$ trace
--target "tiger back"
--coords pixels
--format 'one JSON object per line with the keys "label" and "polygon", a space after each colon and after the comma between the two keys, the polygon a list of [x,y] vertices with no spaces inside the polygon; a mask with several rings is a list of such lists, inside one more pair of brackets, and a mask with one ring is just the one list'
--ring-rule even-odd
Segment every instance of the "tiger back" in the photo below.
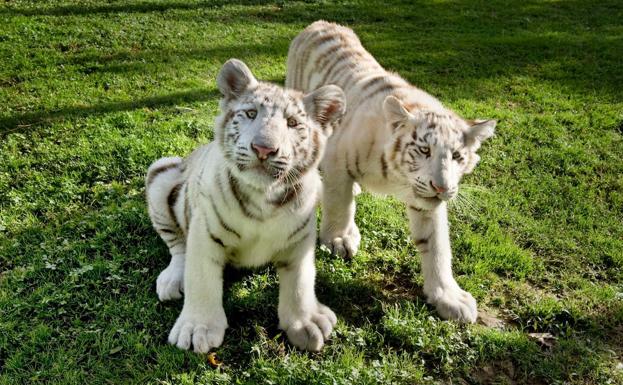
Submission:
{"label": "tiger back", "polygon": [[392,195],[404,202],[409,216],[412,237],[422,255],[422,268],[424,275],[424,291],[429,302],[435,304],[442,317],[473,323],[476,318],[476,302],[470,294],[459,288],[451,273],[451,254],[447,217],[446,202],[457,195],[462,176],[473,171],[480,158],[476,153],[482,142],[493,135],[496,122],[492,120],[472,121],[464,119],[446,107],[436,98],[409,83],[398,75],[385,70],[363,46],[354,32],[348,28],[324,21],[318,21],[311,24],[292,40],[288,54],[286,86],[304,91],[328,84],[335,84],[344,90],[348,107],[346,113],[330,139],[322,163],[324,192],[320,240],[336,254],[349,257],[357,252],[361,237],[354,219],[355,207],[353,188],[355,183],[372,192]]}

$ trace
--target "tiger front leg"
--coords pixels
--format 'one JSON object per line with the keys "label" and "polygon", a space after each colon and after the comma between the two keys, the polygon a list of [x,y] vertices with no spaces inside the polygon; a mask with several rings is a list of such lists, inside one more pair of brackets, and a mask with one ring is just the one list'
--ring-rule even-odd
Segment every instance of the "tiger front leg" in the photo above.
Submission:
{"label": "tiger front leg", "polygon": [[175,245],[175,248],[181,251],[175,253],[171,250],[172,257],[170,262],[166,269],[161,272],[157,278],[156,287],[157,294],[160,301],[167,301],[181,298],[183,291],[183,280],[185,260],[185,244]]}
{"label": "tiger front leg", "polygon": [[292,259],[284,263],[278,263],[277,268],[280,283],[278,312],[280,329],[285,331],[291,343],[301,349],[311,351],[318,351],[323,347],[326,340],[328,340],[337,321],[336,317],[332,310],[318,301],[315,294],[315,277],[314,254],[315,237],[311,234],[292,249]]}
{"label": "tiger front leg", "polygon": [[321,243],[328,247],[333,255],[347,258],[351,258],[357,253],[361,238],[359,230],[355,223],[354,219],[356,207],[353,194],[354,186],[354,181],[349,175],[344,174],[337,170],[327,170],[323,183],[322,218],[320,234],[320,239]]}
{"label": "tiger front leg", "polygon": [[427,302],[433,304],[442,318],[468,323],[476,322],[477,315],[477,303],[471,294],[461,289],[453,276],[451,266],[451,251],[446,207],[445,203],[430,211],[421,211],[412,206],[408,208],[412,238],[422,256],[422,269],[424,277],[424,292],[427,297]]}
{"label": "tiger front leg", "polygon": [[168,339],[170,343],[182,349],[189,350],[192,343],[195,352],[204,353],[221,345],[223,341],[225,330],[228,325],[222,304],[223,284],[223,270],[225,262],[225,251],[221,243],[207,232],[204,218],[193,218],[189,232],[184,276],[184,303],[182,311],[170,332]]}

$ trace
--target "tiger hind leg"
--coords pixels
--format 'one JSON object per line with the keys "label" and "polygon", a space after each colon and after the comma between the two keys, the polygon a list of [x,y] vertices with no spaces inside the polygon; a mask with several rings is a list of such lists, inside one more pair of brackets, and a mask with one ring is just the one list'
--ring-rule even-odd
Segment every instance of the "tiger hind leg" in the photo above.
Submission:
{"label": "tiger hind leg", "polygon": [[180,223],[180,211],[183,211],[185,197],[182,191],[185,187],[183,176],[183,159],[176,157],[158,159],[149,167],[146,178],[146,192],[149,215],[154,228],[166,244],[171,255],[171,260],[167,268],[159,274],[156,284],[156,290],[160,301],[178,299],[182,297],[186,247],[186,239]]}

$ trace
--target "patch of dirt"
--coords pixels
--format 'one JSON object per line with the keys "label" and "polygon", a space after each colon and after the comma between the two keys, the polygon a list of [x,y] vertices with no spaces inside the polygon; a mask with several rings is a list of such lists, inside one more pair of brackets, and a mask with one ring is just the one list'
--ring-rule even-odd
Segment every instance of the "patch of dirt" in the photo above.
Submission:
{"label": "patch of dirt", "polygon": [[512,361],[508,360],[489,362],[481,368],[479,368],[470,374],[470,380],[477,384],[488,384],[537,385],[544,385],[547,383],[539,379],[531,378],[530,379],[522,378],[519,372],[518,374]]}
{"label": "patch of dirt", "polygon": [[478,315],[477,323],[486,327],[499,330],[503,330],[507,328],[508,323],[504,320],[498,317],[492,313],[486,310],[479,310]]}
{"label": "patch of dirt", "polygon": [[381,290],[386,299],[394,301],[403,300],[409,300],[414,301],[418,299],[423,300],[425,299],[422,287],[415,284],[411,281],[410,277],[404,275],[396,274],[390,277],[383,277],[386,279],[381,282]]}

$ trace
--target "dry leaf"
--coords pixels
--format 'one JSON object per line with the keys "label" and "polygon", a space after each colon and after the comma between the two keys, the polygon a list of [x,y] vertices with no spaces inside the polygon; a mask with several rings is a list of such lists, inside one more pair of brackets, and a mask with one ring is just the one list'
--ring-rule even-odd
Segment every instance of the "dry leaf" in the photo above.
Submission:
{"label": "dry leaf", "polygon": [[117,353],[123,349],[123,347],[122,346],[118,346],[113,348],[109,351],[110,356],[111,355],[115,354]]}
{"label": "dry leaf", "polygon": [[207,356],[207,360],[210,365],[215,368],[220,366],[221,364],[222,366],[222,362],[218,361],[214,352],[210,352]]}

